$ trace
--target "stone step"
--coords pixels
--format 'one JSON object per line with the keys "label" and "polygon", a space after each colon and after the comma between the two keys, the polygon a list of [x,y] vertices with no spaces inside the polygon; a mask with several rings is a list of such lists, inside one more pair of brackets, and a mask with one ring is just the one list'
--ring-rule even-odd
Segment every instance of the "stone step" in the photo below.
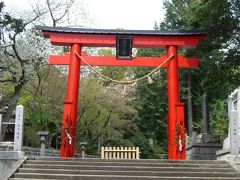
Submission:
{"label": "stone step", "polygon": [[[42,179],[30,178],[11,178],[8,180],[27,180],[25,179],[30,180],[42,180]],[[59,180],[57,179],[43,179],[45,180]]]}
{"label": "stone step", "polygon": [[[27,179],[29,178],[34,179],[62,179],[81,180],[142,180],[147,179],[156,180],[158,179],[165,180],[209,180],[213,179],[212,177],[179,177],[153,176],[134,176],[114,175],[89,175],[69,174],[51,174],[31,173],[16,173],[12,179],[11,177],[11,180],[14,180],[14,178],[22,178]],[[239,180],[239,177],[214,177],[214,179],[215,180]]]}
{"label": "stone step", "polygon": [[38,161],[38,160],[49,161],[79,161],[96,162],[129,162],[146,163],[160,163],[158,162],[165,163],[172,163],[189,164],[229,164],[225,161],[213,160],[176,160],[168,160],[150,159],[140,159],[136,160],[120,159],[106,159],[92,158],[88,159],[74,158],[68,158],[50,157],[52,158],[45,157],[47,158],[41,157],[36,157],[34,158],[29,158],[29,160],[33,160]]}
{"label": "stone step", "polygon": [[150,167],[138,166],[138,164],[137,164],[133,166],[104,166],[84,165],[71,165],[53,164],[23,164],[22,167],[25,168],[52,169],[62,169],[81,170],[106,170],[125,171],[166,171],[170,169],[172,170],[170,171],[179,171],[198,172],[236,172],[233,168],[229,167],[222,168],[216,167],[187,167],[187,168],[183,166],[181,167],[174,167],[176,166],[168,167],[158,167],[152,166]]}
{"label": "stone step", "polygon": [[137,164],[139,165],[137,166],[151,167],[155,166],[156,167],[173,167],[171,166],[178,167],[212,167],[225,168],[229,167],[229,164],[225,163],[219,164],[202,164],[199,162],[198,164],[194,163],[195,164],[187,163],[173,163],[157,161],[153,163],[149,162],[128,162],[114,161],[116,162],[111,161],[107,161],[103,162],[100,161],[96,162],[79,160],[81,161],[55,161],[33,160],[27,160],[26,163],[29,164],[52,164],[71,165],[85,165],[104,166],[133,166]]}
{"label": "stone step", "polygon": [[44,174],[42,173],[51,174],[73,174],[92,175],[116,175],[135,176],[156,176],[177,177],[175,176],[184,177],[236,177],[240,177],[237,172],[189,172],[185,171],[181,172],[173,172],[169,170],[170,171],[117,171],[97,170],[76,170],[56,169],[37,169],[25,168],[21,168],[20,170],[19,168],[19,173],[39,173]]}
{"label": "stone step", "polygon": [[13,176],[10,180],[33,180],[42,179],[49,180],[51,179],[88,180],[151,180],[159,179],[164,180],[208,180],[212,179],[217,180],[240,180],[240,176],[236,170],[225,161],[180,161],[158,160],[119,160],[113,159],[109,160],[97,159],[84,159],[70,158],[66,159],[56,158],[31,158],[24,163]]}

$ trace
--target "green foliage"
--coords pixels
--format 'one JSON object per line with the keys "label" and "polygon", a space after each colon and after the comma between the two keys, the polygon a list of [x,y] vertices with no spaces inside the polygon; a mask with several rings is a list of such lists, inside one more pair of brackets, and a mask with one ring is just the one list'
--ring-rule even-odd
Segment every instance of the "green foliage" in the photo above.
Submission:
{"label": "green foliage", "polygon": [[219,101],[212,102],[210,108],[210,112],[211,126],[214,133],[220,135],[226,136],[226,135],[228,131],[228,114],[227,109],[226,100],[217,100]]}
{"label": "green foliage", "polygon": [[[66,83],[67,76],[63,74],[60,70],[53,66],[48,66],[40,69],[38,78],[30,81],[25,87],[18,102],[24,105],[26,111],[25,116],[25,133],[26,131],[25,138],[26,138],[25,143],[29,145],[34,146],[38,145],[39,137],[36,137],[37,131],[41,131],[45,130],[49,131],[50,135],[51,136],[61,131],[62,108],[65,95],[65,91]],[[55,144],[57,142],[51,142]]]}
{"label": "green foliage", "polygon": [[[236,8],[236,2],[239,8],[239,1],[222,1],[214,0],[210,1],[202,0],[168,0],[163,3],[166,10],[164,21],[158,26],[155,22],[154,29],[178,30],[185,29],[201,29],[208,30],[208,35],[205,41],[200,43],[196,49],[192,50],[191,49],[185,50],[179,49],[178,53],[188,57],[199,57],[200,61],[200,69],[188,70],[183,69],[179,70],[180,82],[181,99],[186,105],[187,101],[186,91],[187,87],[186,81],[190,78],[191,82],[193,108],[194,130],[202,132],[202,97],[203,93],[207,93],[209,103],[211,127],[212,133],[222,135],[226,135],[228,126],[226,100],[228,94],[240,84],[239,53],[238,46],[239,48],[239,31],[237,31],[239,24],[239,9]],[[167,111],[166,96],[166,78],[163,72],[161,78],[156,79],[154,83],[150,85],[146,82],[140,83],[136,86],[134,106],[139,114],[134,121],[146,138],[156,138],[158,142],[156,147],[164,147],[159,149],[161,153],[166,152],[166,115]],[[159,56],[160,52],[156,49],[138,49],[138,56]],[[148,148],[144,147],[143,151],[144,157],[154,157],[158,151],[153,148]],[[138,77],[146,73],[148,70],[138,69],[133,73]],[[233,36],[235,40],[233,44]]]}
{"label": "green foliage", "polygon": [[140,148],[141,156],[141,158],[150,158],[152,157],[153,159],[153,150],[149,145],[148,139],[143,135],[139,136],[136,136],[131,138],[131,139],[134,143],[134,144]]}
{"label": "green foliage", "polygon": [[4,17],[3,26],[7,28],[7,30],[12,30],[16,33],[21,33],[24,29],[24,24],[22,19],[20,19],[14,18],[7,14]]}
{"label": "green foliage", "polygon": [[[136,109],[138,113],[136,117],[134,118],[134,122],[137,126],[142,134],[142,142],[137,138],[135,138],[136,144],[141,148],[142,158],[153,158],[160,157],[166,151],[167,147],[166,121],[166,117],[167,111],[166,113],[167,106],[166,79],[165,70],[161,69],[161,75],[155,79],[153,84],[148,84],[147,80],[138,82],[136,89],[134,93],[135,98],[131,105]],[[165,52],[163,50],[155,49],[139,49],[137,55],[140,56],[159,56]],[[149,72],[153,68],[138,68],[133,70],[136,78],[141,77]],[[154,143],[152,148],[149,144],[149,139],[152,139]],[[161,154],[156,154],[156,152],[161,152]]]}
{"label": "green foliage", "polygon": [[81,78],[81,87],[79,104],[78,127],[77,141],[87,141],[89,145],[88,146],[88,153],[94,154],[98,153],[96,148],[102,145],[109,146],[132,146],[133,144],[128,137],[134,136],[136,131],[138,131],[134,124],[130,121],[128,119],[134,116],[135,112],[132,108],[127,105],[129,100],[127,97],[123,97],[119,91],[112,89],[107,90],[107,88],[94,79],[88,78]]}
{"label": "green foliage", "polygon": [[[226,133],[227,121],[227,117],[224,108],[226,105],[226,99],[228,94],[240,84],[239,53],[238,47],[239,43],[239,31],[237,30],[239,27],[239,10],[239,1],[223,1],[213,0],[209,1],[203,0],[173,0],[171,1],[165,1],[166,16],[164,21],[159,25],[159,29],[170,29],[174,30],[179,29],[203,29],[208,30],[208,35],[204,42],[200,43],[196,50],[188,50],[184,51],[184,56],[197,56],[200,60],[200,69],[188,71],[186,70],[181,70],[180,78],[182,89],[187,86],[185,82],[191,74],[193,108],[194,124],[198,131],[201,131],[201,122],[202,116],[201,111],[202,95],[205,91],[208,95],[210,110],[210,117],[213,133],[222,134]],[[183,101],[185,99],[183,95],[182,97]]]}
{"label": "green foliage", "polygon": [[[130,67],[114,67],[106,66],[108,67],[103,66],[105,67],[101,67],[101,72],[102,74],[107,76],[113,79],[118,80],[122,80],[126,78],[126,77],[130,77],[132,73],[132,68]],[[114,53],[113,49],[108,48],[104,48],[99,50],[98,51],[98,55],[101,56],[115,56],[115,51]],[[108,85],[112,82],[107,81],[103,83],[105,84],[103,85]]]}

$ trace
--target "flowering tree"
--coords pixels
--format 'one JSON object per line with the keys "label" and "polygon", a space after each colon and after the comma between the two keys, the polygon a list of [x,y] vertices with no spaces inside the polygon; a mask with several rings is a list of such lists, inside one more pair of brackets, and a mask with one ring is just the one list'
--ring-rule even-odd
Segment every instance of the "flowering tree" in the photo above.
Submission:
{"label": "flowering tree", "polygon": [[47,65],[47,58],[49,54],[59,53],[62,49],[51,46],[50,42],[43,39],[39,33],[32,27],[37,24],[42,24],[46,25],[51,24],[56,27],[60,23],[71,24],[71,18],[69,14],[74,4],[74,0],[56,1],[47,0],[43,2],[39,1],[34,5],[32,5],[32,9],[26,12],[15,14],[12,12],[4,12],[4,3],[0,1],[0,23],[1,27],[0,56],[0,74],[1,92],[5,92],[4,89],[10,92],[8,95],[1,93],[1,100],[0,109],[5,111],[4,112],[3,120],[8,121],[17,103],[24,86],[33,78],[38,78],[41,67]]}

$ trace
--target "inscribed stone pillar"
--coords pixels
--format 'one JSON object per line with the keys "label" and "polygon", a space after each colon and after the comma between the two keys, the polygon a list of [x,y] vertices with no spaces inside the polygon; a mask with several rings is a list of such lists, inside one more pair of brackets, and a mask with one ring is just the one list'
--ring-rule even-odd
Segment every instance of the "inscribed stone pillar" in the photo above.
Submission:
{"label": "inscribed stone pillar", "polygon": [[0,143],[2,140],[2,114],[0,114]]}
{"label": "inscribed stone pillar", "polygon": [[23,119],[24,115],[23,111],[24,109],[22,105],[18,105],[16,108],[15,125],[14,142],[14,151],[22,151],[23,137]]}

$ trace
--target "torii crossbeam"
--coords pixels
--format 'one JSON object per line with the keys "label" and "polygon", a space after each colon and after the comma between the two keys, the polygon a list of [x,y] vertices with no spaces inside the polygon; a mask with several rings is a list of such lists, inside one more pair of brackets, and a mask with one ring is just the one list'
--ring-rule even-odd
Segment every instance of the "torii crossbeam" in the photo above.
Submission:
{"label": "torii crossbeam", "polygon": [[[198,58],[186,58],[178,55],[177,47],[186,48],[195,48],[199,41],[205,39],[206,33],[202,31],[157,31],[151,30],[147,31],[135,30],[120,30],[98,29],[67,28],[63,27],[56,27],[36,26],[36,29],[41,30],[45,38],[50,38],[52,45],[71,46],[70,54],[67,53],[63,55],[51,55],[49,58],[49,64],[56,65],[69,65],[68,83],[66,99],[64,103],[64,110],[62,123],[61,157],[73,157],[76,133],[76,123],[77,107],[79,86],[80,66],[83,65],[87,65],[76,55],[75,51],[80,55],[92,66],[139,66],[156,67],[163,63],[166,58],[173,54],[175,56],[163,65],[163,67],[167,68],[168,90],[168,118],[167,122],[168,128],[168,159],[186,159],[184,139],[184,104],[180,102],[179,91],[178,68],[198,68]],[[136,48],[166,48],[167,54],[160,57],[135,57],[130,60],[120,60],[115,57],[109,56],[88,56],[83,54],[81,55],[82,47],[116,47],[116,37],[131,37],[132,41],[132,46]]]}

